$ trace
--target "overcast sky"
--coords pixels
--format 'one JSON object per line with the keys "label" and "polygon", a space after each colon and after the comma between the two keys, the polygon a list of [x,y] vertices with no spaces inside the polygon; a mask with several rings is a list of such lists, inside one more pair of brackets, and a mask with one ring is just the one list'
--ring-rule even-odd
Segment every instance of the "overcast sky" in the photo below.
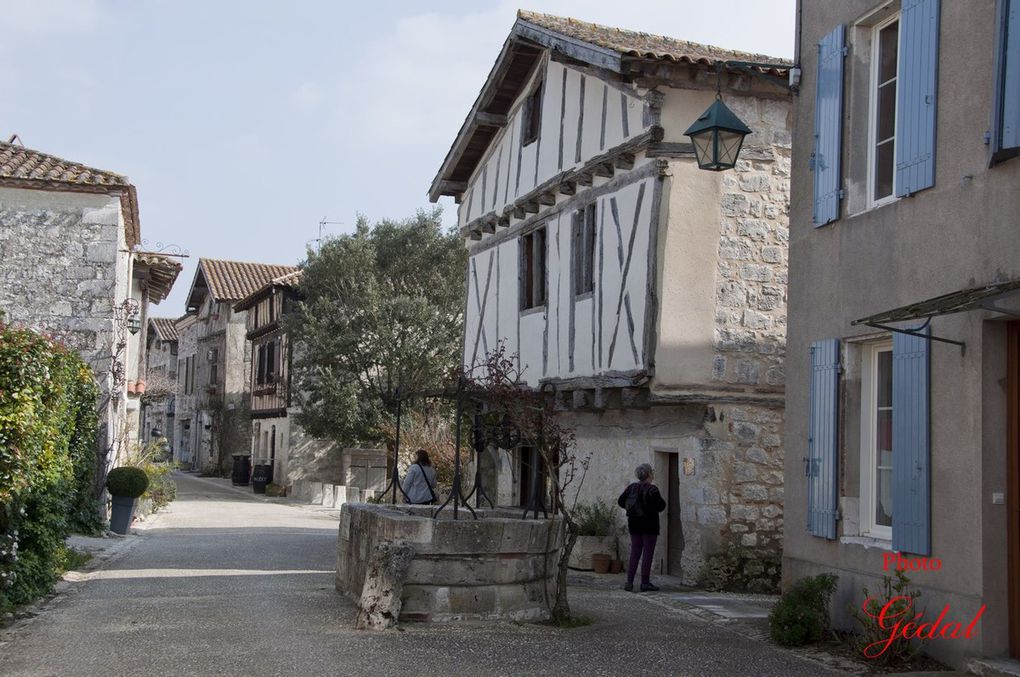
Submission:
{"label": "overcast sky", "polygon": [[[17,133],[27,147],[129,176],[138,189],[143,239],[178,244],[192,254],[170,298],[153,310],[157,316],[180,316],[198,256],[288,264],[299,263],[322,218],[345,224],[328,226],[328,234],[350,229],[359,212],[373,219],[405,217],[428,205],[426,191],[509,32],[518,7],[779,57],[793,57],[795,0],[534,0],[527,5],[495,0],[435,0],[431,2],[242,1],[200,0],[0,0],[4,29],[0,45],[0,138]],[[455,204],[444,197],[445,221],[452,224]]]}

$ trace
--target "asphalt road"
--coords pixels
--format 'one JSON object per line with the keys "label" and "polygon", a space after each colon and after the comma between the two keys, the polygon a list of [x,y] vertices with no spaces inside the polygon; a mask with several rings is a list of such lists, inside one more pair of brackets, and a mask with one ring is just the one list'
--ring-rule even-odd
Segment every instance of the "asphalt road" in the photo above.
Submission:
{"label": "asphalt road", "polygon": [[574,612],[595,618],[593,625],[572,629],[512,624],[407,625],[403,630],[374,633],[353,631],[355,607],[332,588],[337,524],[331,516],[305,508],[259,501],[206,480],[180,475],[177,501],[139,534],[124,552],[58,597],[35,618],[0,633],[0,676],[99,675],[109,676],[204,675],[587,675],[836,675],[811,662],[622,591],[579,588],[571,590]]}

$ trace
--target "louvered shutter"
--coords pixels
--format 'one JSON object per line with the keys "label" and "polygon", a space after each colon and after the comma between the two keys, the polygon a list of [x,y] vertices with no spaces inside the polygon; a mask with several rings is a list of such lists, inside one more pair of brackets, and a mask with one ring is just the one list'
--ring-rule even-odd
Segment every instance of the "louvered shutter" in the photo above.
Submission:
{"label": "louvered shutter", "polygon": [[892,404],[893,408],[893,465],[892,474],[893,496],[892,543],[895,551],[924,555],[930,555],[930,468],[929,445],[930,359],[930,343],[928,338],[896,333],[893,340]]}
{"label": "louvered shutter", "polygon": [[843,66],[845,53],[844,44],[844,27],[842,23],[824,37],[818,46],[817,85],[815,99],[815,121],[814,150],[811,157],[811,167],[814,174],[813,209],[813,221],[816,227],[839,219],[841,140],[842,130]]}
{"label": "louvered shutter", "polygon": [[808,530],[811,534],[829,539],[835,539],[838,508],[838,423],[840,360],[840,339],[827,339],[811,344],[811,366],[808,456],[805,460],[805,470],[808,486]]}
{"label": "louvered shutter", "polygon": [[936,101],[938,56],[939,0],[903,0],[900,27],[900,40],[897,81],[896,157],[896,196],[906,196],[934,185],[935,175]]}
{"label": "louvered shutter", "polygon": [[998,104],[999,134],[997,149],[1008,149],[1020,147],[1020,0],[1001,0],[1002,13],[998,47],[999,71],[997,98]]}

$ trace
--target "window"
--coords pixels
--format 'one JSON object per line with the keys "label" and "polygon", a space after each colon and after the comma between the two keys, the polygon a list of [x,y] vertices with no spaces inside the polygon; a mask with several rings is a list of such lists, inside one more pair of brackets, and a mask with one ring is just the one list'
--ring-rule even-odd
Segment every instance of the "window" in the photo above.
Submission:
{"label": "window", "polygon": [[213,386],[217,385],[218,379],[218,364],[214,363],[210,365],[209,374],[209,380],[208,385]]}
{"label": "window", "polygon": [[541,227],[523,236],[520,240],[521,261],[520,292],[522,310],[543,306],[546,301],[546,227]]}
{"label": "window", "polygon": [[574,258],[573,262],[574,292],[575,296],[592,292],[594,287],[593,267],[594,263],[596,214],[596,205],[593,203],[575,212],[572,252]]}
{"label": "window", "polygon": [[271,384],[275,383],[277,370],[276,361],[276,341],[272,341],[265,345],[266,355],[266,383]]}
{"label": "window", "polygon": [[893,347],[891,341],[866,345],[862,353],[861,443],[861,529],[863,534],[884,539],[892,539],[893,414]]}
{"label": "window", "polygon": [[1002,0],[999,5],[1000,9],[998,41],[995,122],[993,133],[995,141],[994,148],[993,163],[1013,157],[1020,153],[1020,0]]}
{"label": "window", "polygon": [[869,201],[873,206],[895,198],[896,150],[896,130],[899,40],[899,16],[896,15],[874,27],[872,41],[872,68],[870,98],[871,104],[869,182]]}
{"label": "window", "polygon": [[522,138],[521,142],[524,147],[537,140],[539,136],[541,120],[541,104],[543,88],[543,83],[539,81],[535,88],[525,101],[522,112]]}

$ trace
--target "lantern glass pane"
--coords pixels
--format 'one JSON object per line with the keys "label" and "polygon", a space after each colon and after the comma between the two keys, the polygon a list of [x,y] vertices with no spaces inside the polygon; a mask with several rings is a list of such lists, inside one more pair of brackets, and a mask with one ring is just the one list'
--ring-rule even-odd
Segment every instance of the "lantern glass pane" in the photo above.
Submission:
{"label": "lantern glass pane", "polygon": [[737,160],[744,136],[743,134],[724,130],[719,130],[719,152],[718,163],[727,167],[733,167]]}
{"label": "lantern glass pane", "polygon": [[714,164],[713,151],[713,140],[714,132],[711,130],[707,130],[691,137],[698,164],[703,167]]}

